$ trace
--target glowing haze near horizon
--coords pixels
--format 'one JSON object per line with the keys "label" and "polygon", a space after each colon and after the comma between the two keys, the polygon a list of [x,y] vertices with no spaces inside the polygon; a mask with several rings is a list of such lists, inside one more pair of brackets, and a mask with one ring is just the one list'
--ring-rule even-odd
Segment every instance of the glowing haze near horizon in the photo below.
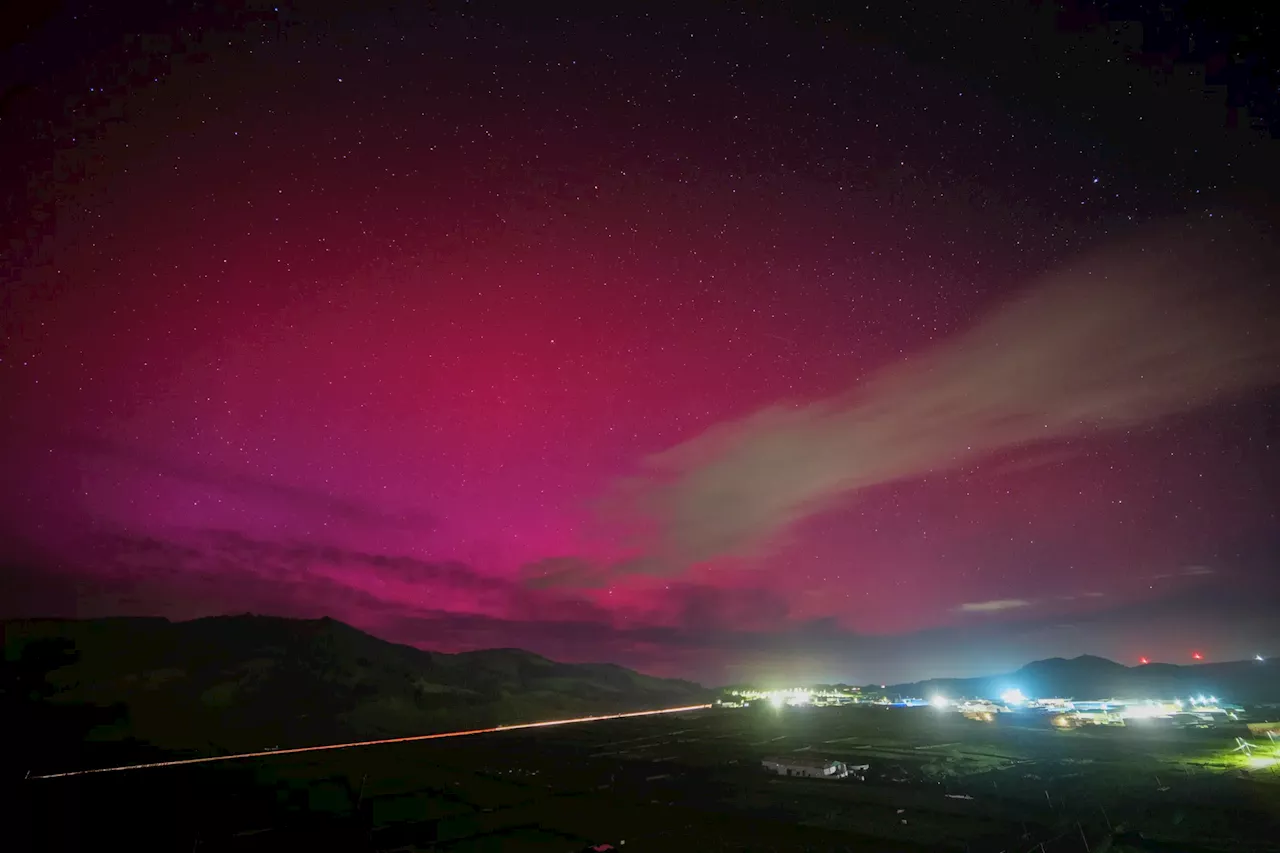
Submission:
{"label": "glowing haze near horizon", "polygon": [[[1179,112],[1146,90],[1132,63],[1107,62],[1108,39],[1072,41],[1061,64],[1078,91],[1094,85],[1093,119],[1063,126],[1055,94],[1020,97],[1007,77],[921,58],[922,43],[890,49],[883,20],[824,22],[722,12],[696,22],[620,16],[577,24],[455,9],[348,14],[300,1],[276,13],[109,21],[73,7],[9,50],[5,73],[24,84],[5,115],[6,141],[26,143],[6,269],[3,361],[4,617],[259,614],[337,618],[387,639],[445,651],[515,645],[566,660],[604,660],[707,681],[796,679],[866,681],[992,671],[1048,655],[1100,654],[1124,661],[1240,658],[1277,648],[1271,585],[1280,538],[1275,391],[1280,365],[1265,227],[1221,199],[1248,179],[1259,138],[1226,128],[1213,108]],[[1026,12],[1050,55],[1065,31]]]}

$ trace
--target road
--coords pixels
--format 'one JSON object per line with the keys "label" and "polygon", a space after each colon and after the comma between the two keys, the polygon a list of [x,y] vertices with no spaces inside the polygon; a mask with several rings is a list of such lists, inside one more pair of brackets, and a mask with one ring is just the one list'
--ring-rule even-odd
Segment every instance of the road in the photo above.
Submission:
{"label": "road", "polygon": [[31,780],[42,780],[105,773],[199,764],[331,750],[343,749],[478,735],[527,729],[695,711],[710,708],[711,704],[703,704],[663,709],[525,723],[477,729],[335,744],[331,744],[184,759],[27,776]]}

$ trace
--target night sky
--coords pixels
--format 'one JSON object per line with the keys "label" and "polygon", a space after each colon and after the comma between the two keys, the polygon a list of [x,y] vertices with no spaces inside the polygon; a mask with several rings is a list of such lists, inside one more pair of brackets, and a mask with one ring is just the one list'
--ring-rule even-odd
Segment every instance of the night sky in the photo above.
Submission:
{"label": "night sky", "polygon": [[1261,58],[1262,24],[1199,20],[1181,6],[1169,21],[1049,3],[882,4],[829,16],[806,4],[684,2],[678,15],[607,3],[559,13],[557,4],[427,3],[353,11],[361,3],[66,4],[30,11],[3,49],[0,400],[0,617],[257,614],[337,618],[388,639],[443,651],[515,645],[567,661],[605,660],[710,682],[778,679],[865,682],[996,671],[1055,654],[1191,662],[1280,652],[1280,395],[1273,225],[1275,82]]}

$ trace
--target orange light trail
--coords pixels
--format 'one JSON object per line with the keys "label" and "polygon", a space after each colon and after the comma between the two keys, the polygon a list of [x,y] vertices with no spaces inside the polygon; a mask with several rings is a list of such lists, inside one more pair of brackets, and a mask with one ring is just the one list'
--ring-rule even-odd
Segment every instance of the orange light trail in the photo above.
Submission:
{"label": "orange light trail", "polygon": [[61,778],[111,772],[187,765],[311,752],[468,736],[536,728],[702,710],[711,707],[710,703],[664,709],[516,724],[478,729],[337,744],[333,744],[204,757],[45,774],[28,776],[29,780]]}

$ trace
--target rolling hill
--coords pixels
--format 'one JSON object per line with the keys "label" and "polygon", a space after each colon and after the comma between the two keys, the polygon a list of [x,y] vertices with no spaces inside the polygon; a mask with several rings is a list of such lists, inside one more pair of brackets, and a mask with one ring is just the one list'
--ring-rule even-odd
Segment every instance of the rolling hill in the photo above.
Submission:
{"label": "rolling hill", "polygon": [[69,621],[40,620],[4,623],[6,702],[24,704],[27,719],[47,724],[50,713],[78,710],[79,732],[48,732],[46,737],[95,742],[131,742],[169,751],[221,752],[324,743],[342,739],[387,737],[553,718],[567,715],[659,708],[704,701],[709,692],[691,682],[654,678],[610,664],[562,664],[519,649],[497,649],[445,655],[387,642],[332,619],[300,620],[245,615],[173,622],[155,617]]}
{"label": "rolling hill", "polygon": [[952,697],[997,697],[1006,690],[1017,688],[1027,696],[1077,698],[1170,698],[1201,694],[1218,696],[1224,700],[1244,704],[1280,702],[1280,671],[1272,661],[1246,660],[1185,666],[1158,663],[1129,667],[1104,658],[1086,655],[1070,659],[1054,658],[1032,662],[1014,672],[1000,675],[957,679],[939,679],[889,686],[885,693],[927,697],[936,694]]}

